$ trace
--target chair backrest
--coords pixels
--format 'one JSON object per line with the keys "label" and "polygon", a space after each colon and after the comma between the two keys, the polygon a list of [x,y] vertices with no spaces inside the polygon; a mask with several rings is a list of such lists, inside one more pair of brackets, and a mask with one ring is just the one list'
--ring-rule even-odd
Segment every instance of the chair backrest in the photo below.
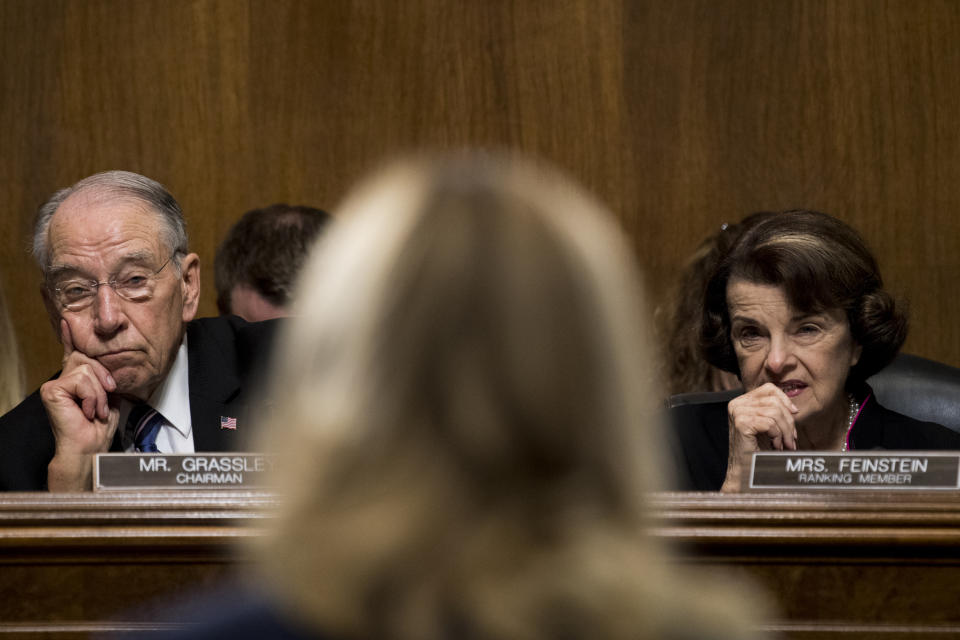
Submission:
{"label": "chair backrest", "polygon": [[935,361],[911,354],[899,354],[890,365],[868,379],[877,399],[884,407],[916,419],[940,424],[960,433],[960,369]]}
{"label": "chair backrest", "polygon": [[[911,354],[898,354],[892,363],[867,380],[879,403],[889,409],[918,420],[935,422],[960,433],[960,369],[949,365]],[[667,403],[670,408],[688,404],[727,401],[741,394],[742,390],[682,393],[671,396]]]}

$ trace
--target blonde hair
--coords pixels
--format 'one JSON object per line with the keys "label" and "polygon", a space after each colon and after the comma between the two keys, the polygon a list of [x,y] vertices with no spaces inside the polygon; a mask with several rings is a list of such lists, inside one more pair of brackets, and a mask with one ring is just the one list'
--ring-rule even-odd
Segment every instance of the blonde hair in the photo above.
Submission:
{"label": "blonde hair", "polygon": [[0,386],[0,415],[4,414],[18,404],[24,397],[24,378],[15,331],[10,318],[5,296],[0,288],[0,346]]}
{"label": "blonde hair", "polygon": [[[676,591],[652,539],[643,534],[645,492],[659,487],[661,451],[644,299],[628,245],[602,207],[555,172],[512,158],[467,155],[406,161],[380,173],[350,196],[303,273],[294,315],[282,338],[265,443],[281,443],[277,480],[286,493],[283,506],[260,551],[267,574],[298,617],[334,636],[398,639],[456,637],[533,639],[553,637],[632,638],[659,637],[680,618],[697,619],[696,597]],[[733,609],[722,607],[709,615],[712,635],[720,638]]]}

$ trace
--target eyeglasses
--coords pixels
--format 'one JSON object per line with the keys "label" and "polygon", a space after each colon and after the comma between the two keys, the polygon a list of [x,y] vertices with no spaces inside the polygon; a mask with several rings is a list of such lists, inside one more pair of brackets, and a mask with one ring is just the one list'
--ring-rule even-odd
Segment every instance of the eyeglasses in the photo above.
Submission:
{"label": "eyeglasses", "polygon": [[129,301],[142,302],[151,299],[155,290],[157,277],[170,262],[176,254],[174,253],[154,272],[141,267],[136,267],[126,270],[117,278],[107,281],[99,281],[83,279],[67,279],[53,283],[52,291],[60,305],[65,309],[72,311],[82,310],[90,306],[95,299],[100,286],[106,285],[110,287],[122,298]]}

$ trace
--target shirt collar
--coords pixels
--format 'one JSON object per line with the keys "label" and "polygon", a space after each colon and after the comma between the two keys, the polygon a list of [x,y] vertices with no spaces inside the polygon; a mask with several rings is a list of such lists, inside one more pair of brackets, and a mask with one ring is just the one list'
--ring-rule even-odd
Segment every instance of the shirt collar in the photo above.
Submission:
{"label": "shirt collar", "polygon": [[175,360],[165,379],[155,391],[149,400],[149,404],[163,416],[167,423],[184,437],[189,437],[192,430],[189,399],[189,389],[187,337],[186,333],[177,352]]}

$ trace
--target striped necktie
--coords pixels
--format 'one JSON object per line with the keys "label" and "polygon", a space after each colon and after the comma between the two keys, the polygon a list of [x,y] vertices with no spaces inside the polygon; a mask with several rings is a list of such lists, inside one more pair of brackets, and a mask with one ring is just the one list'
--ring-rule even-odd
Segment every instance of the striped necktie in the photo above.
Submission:
{"label": "striped necktie", "polygon": [[127,422],[128,428],[133,435],[135,451],[146,453],[154,453],[159,451],[156,445],[156,439],[160,429],[164,422],[164,417],[146,403],[135,405],[131,410]]}

